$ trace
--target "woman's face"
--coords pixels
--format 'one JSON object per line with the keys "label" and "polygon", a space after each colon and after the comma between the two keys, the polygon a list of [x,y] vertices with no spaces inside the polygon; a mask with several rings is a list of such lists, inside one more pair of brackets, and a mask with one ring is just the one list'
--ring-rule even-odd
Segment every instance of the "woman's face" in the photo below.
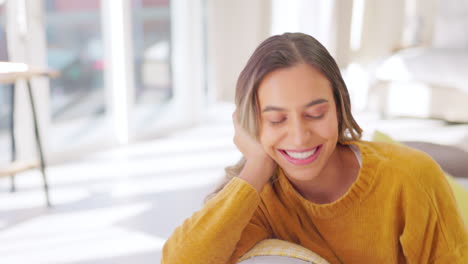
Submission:
{"label": "woman's face", "polygon": [[260,110],[260,142],[265,150],[277,163],[284,171],[288,177],[298,181],[305,181],[313,179],[324,169],[329,158],[335,150],[338,138],[338,125],[335,102],[333,96],[331,84],[323,74],[313,67],[306,64],[301,64],[291,67],[276,70],[266,75],[259,85],[258,98]]}

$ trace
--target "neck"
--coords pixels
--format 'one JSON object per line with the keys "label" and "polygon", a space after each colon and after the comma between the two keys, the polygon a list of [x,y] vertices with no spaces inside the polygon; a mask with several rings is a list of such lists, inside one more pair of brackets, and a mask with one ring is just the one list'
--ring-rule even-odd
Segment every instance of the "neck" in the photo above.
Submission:
{"label": "neck", "polygon": [[322,204],[330,203],[336,201],[345,194],[356,179],[359,171],[359,165],[353,152],[346,146],[338,144],[321,173],[318,177],[310,181],[302,182],[299,184],[292,183],[298,192],[306,199],[315,203]]}

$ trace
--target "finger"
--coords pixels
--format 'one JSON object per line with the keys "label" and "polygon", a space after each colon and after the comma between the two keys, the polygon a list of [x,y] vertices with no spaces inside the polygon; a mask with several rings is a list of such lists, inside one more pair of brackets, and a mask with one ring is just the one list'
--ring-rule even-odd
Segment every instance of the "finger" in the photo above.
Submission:
{"label": "finger", "polygon": [[233,142],[237,147],[238,145],[238,138],[239,137],[235,136],[233,138]]}
{"label": "finger", "polygon": [[238,118],[236,117],[238,117],[237,113],[237,109],[234,113],[233,111],[232,118],[235,129],[237,129],[239,124],[238,122]]}
{"label": "finger", "polygon": [[237,121],[238,120],[237,115],[237,109],[233,112],[232,117],[233,121]]}

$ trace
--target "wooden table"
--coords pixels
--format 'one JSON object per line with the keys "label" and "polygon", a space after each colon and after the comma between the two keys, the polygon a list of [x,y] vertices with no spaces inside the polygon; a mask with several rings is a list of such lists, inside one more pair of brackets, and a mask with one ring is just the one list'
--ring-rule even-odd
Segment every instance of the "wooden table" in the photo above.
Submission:
{"label": "wooden table", "polygon": [[[12,184],[11,190],[15,192],[15,186],[14,175],[30,169],[39,168],[41,171],[43,177],[45,198],[46,198],[47,206],[51,205],[49,197],[49,191],[46,173],[46,164],[44,158],[36,110],[33,93],[31,87],[31,79],[43,76],[50,78],[58,77],[58,72],[48,69],[33,67],[23,63],[0,62],[0,84],[9,84],[11,87],[11,105],[12,105],[10,117],[11,152],[12,156],[11,163],[5,166],[0,166],[0,177],[7,176],[11,176]],[[24,80],[26,81],[29,100],[32,112],[34,127],[34,132],[38,154],[38,160],[26,161],[17,160],[16,154],[14,114],[15,112],[15,95],[16,85],[19,80]]]}

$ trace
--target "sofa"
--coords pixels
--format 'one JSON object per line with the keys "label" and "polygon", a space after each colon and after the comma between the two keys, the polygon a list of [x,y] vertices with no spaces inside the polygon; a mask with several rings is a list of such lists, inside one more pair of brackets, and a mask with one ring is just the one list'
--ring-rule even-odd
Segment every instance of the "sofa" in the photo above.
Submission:
{"label": "sofa", "polygon": [[420,21],[421,27],[420,31],[429,32],[429,40],[412,43],[411,47],[399,49],[390,56],[379,63],[373,74],[374,82],[369,91],[369,109],[378,111],[385,117],[402,116],[439,119],[459,123],[468,123],[468,33],[468,1],[462,0],[434,1],[435,6],[433,13],[416,16]]}

